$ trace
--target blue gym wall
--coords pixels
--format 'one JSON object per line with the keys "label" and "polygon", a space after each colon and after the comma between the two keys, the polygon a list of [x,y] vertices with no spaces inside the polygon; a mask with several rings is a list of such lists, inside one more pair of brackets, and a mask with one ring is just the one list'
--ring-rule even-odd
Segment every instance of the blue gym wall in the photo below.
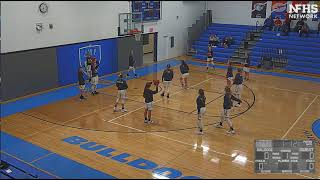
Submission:
{"label": "blue gym wall", "polygon": [[[138,65],[141,65],[143,59],[143,55],[142,51],[143,47],[142,43],[138,43],[131,37],[120,37],[122,38],[117,38],[78,43],[53,47],[44,48],[22,51],[7,53],[1,53],[0,65],[1,73],[0,101],[5,101],[50,89],[71,84],[78,82],[77,76],[77,72],[79,65],[79,48],[91,45],[101,45],[101,63],[99,71],[99,76],[105,75],[120,71],[128,68],[128,50],[133,49]],[[121,53],[121,57],[117,55]]]}
{"label": "blue gym wall", "polygon": [[57,48],[57,56],[58,72],[58,76],[59,86],[62,86],[78,82],[77,76],[77,72],[79,65],[79,48],[91,45],[101,45],[101,62],[99,72],[99,76],[101,76],[115,72],[117,72],[118,68],[117,53],[118,55],[117,48],[117,39],[108,39],[106,40],[102,40],[98,41],[75,44],[63,46]]}

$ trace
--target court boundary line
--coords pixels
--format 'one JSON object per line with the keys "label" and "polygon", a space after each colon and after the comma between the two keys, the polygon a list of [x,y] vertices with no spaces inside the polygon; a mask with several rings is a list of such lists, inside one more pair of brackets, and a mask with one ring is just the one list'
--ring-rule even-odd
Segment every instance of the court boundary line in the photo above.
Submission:
{"label": "court boundary line", "polygon": [[48,154],[47,154],[36,159],[30,162],[31,163],[35,163],[35,162],[47,157],[53,154],[57,154],[52,152]]}
{"label": "court boundary line", "polygon": [[278,87],[263,85],[262,83],[262,86],[267,88],[279,90],[291,92],[304,94],[308,94],[316,96],[320,96],[320,94],[316,94],[303,91],[289,90],[291,89],[276,88]]}
{"label": "court boundary line", "polygon": [[[55,124],[57,126],[52,126],[46,129],[50,129],[58,126],[72,128],[80,130],[86,130],[100,132],[105,132],[124,133],[139,133],[137,132],[131,132],[113,131],[108,131],[93,129],[83,128],[67,125],[67,123],[77,119],[77,117],[73,119],[71,119],[63,123],[57,123],[38,117],[34,115],[21,112],[21,114],[32,117],[51,124]],[[246,112],[252,108],[255,103],[255,95],[252,89],[251,89],[247,86],[244,84],[245,87],[248,88],[253,95],[253,101],[251,105],[245,100],[243,100],[247,103],[248,107],[245,111],[235,114],[230,118],[235,118],[245,113]],[[189,128],[176,129],[153,131],[147,133],[149,133],[154,132],[152,133],[169,132],[178,131],[194,129],[198,127],[187,127]],[[161,108],[170,109],[176,111],[180,111],[178,110],[155,105]],[[216,124],[219,121],[217,121],[212,124],[207,124],[203,126],[208,126]],[[207,115],[205,116],[212,117],[220,117],[219,115],[217,116]],[[203,81],[211,80],[210,79],[210,78],[207,79]],[[113,96],[106,93],[105,92],[106,95]],[[222,75],[216,74],[214,74],[220,76]],[[109,105],[108,107],[112,106],[113,105]],[[186,113],[188,112],[185,112],[181,111],[181,112]],[[196,89],[194,88],[189,88],[192,89]]]}
{"label": "court boundary line", "polygon": [[0,152],[12,157],[13,158],[14,158],[30,166],[31,166],[36,169],[43,172],[55,177],[59,179],[64,179],[47,171],[39,168],[32,164],[21,159],[20,158],[13,155],[3,150],[0,150]]}
{"label": "court boundary line", "polygon": [[296,120],[286,132],[281,138],[282,139],[284,139],[288,134],[291,130],[301,118],[304,114],[314,102],[318,97],[317,95],[312,101],[306,108],[298,117]]}
{"label": "court boundary line", "polygon": [[[161,137],[174,141],[185,144],[185,145],[189,145],[193,146],[193,145],[177,140],[163,136],[157,134],[151,133],[151,134]],[[215,153],[219,153],[218,154],[222,152],[216,151],[210,149],[208,150]],[[313,178],[313,177],[306,176],[301,174],[297,174],[295,175],[299,175],[304,177]],[[112,123],[117,124],[121,126],[125,126],[126,125],[123,125],[119,123],[111,122]],[[305,111],[314,103],[312,102],[307,108]],[[313,101],[315,101],[316,100],[318,96],[317,95]],[[249,162],[253,162],[254,161],[246,160]],[[230,155],[226,154],[226,155],[230,157]],[[213,78],[210,78],[206,80],[208,80]],[[128,128],[131,126],[126,126]],[[142,131],[144,130],[139,130]],[[226,153],[221,153],[224,154]],[[177,93],[179,93],[178,91]]]}
{"label": "court boundary line", "polygon": [[[262,86],[267,87],[273,89],[275,89],[285,91],[294,92],[298,93],[309,94],[317,96],[320,96],[320,94],[316,94],[308,92],[303,91],[289,90],[291,89],[278,88],[273,86],[269,86],[262,84],[261,84]],[[216,75],[221,76],[221,74],[215,73],[208,73],[204,71],[196,70],[192,70],[195,72],[206,73],[210,75]],[[196,67],[204,67],[203,65],[199,65],[189,64]],[[287,77],[275,76],[274,77],[282,78],[286,78]],[[290,78],[288,79],[293,79],[302,81],[302,80],[294,78]],[[254,73],[254,74],[261,75],[261,74]],[[246,82],[248,81],[243,81]],[[272,74],[271,76],[273,76]]]}
{"label": "court boundary line", "polygon": [[[176,142],[182,144],[189,146],[195,147],[194,146],[194,145],[178,140],[164,136],[157,134],[153,133],[149,133],[151,134],[162,138]],[[114,122],[111,122],[111,123],[124,127],[138,131],[146,132],[146,131],[135,128],[118,123]],[[210,148],[208,151],[218,154],[233,158],[232,155],[227,154],[222,152],[217,151]],[[315,179],[314,177],[308,176],[298,173],[293,173],[293,174],[307,178],[311,179]],[[254,164],[254,161],[252,161],[248,159],[247,160],[247,161]],[[271,175],[273,174],[269,174],[267,175]]]}

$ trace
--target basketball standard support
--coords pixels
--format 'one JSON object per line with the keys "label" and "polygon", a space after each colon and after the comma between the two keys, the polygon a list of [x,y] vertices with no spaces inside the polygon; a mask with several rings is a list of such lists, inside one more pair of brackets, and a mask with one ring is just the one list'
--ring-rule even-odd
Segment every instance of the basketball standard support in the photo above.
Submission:
{"label": "basketball standard support", "polygon": [[123,36],[130,35],[130,31],[131,32],[134,30],[143,33],[144,31],[143,21],[142,14],[141,12],[136,12],[134,13],[119,13],[119,19],[118,34],[119,36]]}

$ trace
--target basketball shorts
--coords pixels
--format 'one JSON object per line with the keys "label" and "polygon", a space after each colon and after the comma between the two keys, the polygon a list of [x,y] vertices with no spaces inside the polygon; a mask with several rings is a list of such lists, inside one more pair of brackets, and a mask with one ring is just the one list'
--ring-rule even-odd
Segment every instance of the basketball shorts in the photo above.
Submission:
{"label": "basketball shorts", "polygon": [[182,78],[187,78],[189,75],[189,73],[184,73],[183,75],[182,73]]}
{"label": "basketball shorts", "polygon": [[118,90],[118,95],[116,96],[120,99],[126,99],[126,90]]}
{"label": "basketball shorts", "polygon": [[153,102],[148,102],[150,103],[145,103],[145,109],[150,110],[150,112],[153,108]]}
{"label": "basketball shorts", "polygon": [[204,107],[200,108],[199,116],[202,117],[203,117],[206,111],[206,109],[207,108]]}
{"label": "basketball shorts", "polygon": [[235,94],[241,94],[243,87],[243,85],[241,84],[237,85],[235,85],[235,89],[234,90]]}
{"label": "basketball shorts", "polygon": [[163,81],[164,87],[166,88],[170,86],[171,82],[172,81]]}
{"label": "basketball shorts", "polygon": [[93,85],[97,85],[99,80],[98,76],[93,77],[91,78],[91,82]]}

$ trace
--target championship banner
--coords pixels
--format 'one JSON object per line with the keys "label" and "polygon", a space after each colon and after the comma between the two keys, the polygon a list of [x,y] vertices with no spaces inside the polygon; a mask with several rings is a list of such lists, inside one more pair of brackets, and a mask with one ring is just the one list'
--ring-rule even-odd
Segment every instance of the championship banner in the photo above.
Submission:
{"label": "championship banner", "polygon": [[266,18],[266,13],[267,1],[252,1],[252,5],[251,18]]}
{"label": "championship banner", "polygon": [[287,11],[287,1],[272,1],[271,13],[271,17],[274,19],[276,19],[276,17],[279,17],[281,19],[285,19]]}

